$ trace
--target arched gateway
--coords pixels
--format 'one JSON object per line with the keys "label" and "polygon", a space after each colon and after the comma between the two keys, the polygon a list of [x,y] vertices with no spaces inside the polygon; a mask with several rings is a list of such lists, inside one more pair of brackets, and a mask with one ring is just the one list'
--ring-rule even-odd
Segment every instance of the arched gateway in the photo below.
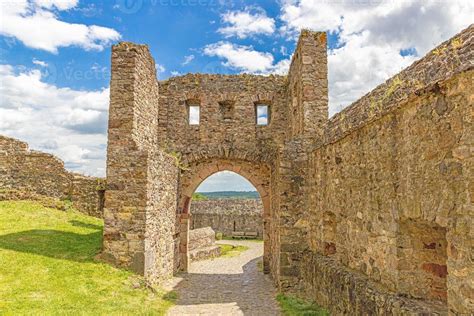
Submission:
{"label": "arched gateway", "polygon": [[107,178],[108,187],[104,215],[105,220],[103,257],[117,265],[127,267],[146,276],[150,282],[157,282],[170,276],[177,271],[187,269],[188,259],[189,204],[192,194],[201,182],[214,173],[225,170],[233,171],[247,178],[258,190],[264,206],[264,272],[270,273],[278,284],[285,286],[299,278],[293,262],[297,261],[304,235],[296,224],[301,207],[304,169],[299,167],[305,159],[306,140],[320,133],[322,126],[327,120],[327,88],[326,33],[305,32],[301,35],[288,76],[224,75],[190,74],[157,82],[155,64],[146,46],[127,43],[115,45],[112,51],[112,68],[108,139]]}

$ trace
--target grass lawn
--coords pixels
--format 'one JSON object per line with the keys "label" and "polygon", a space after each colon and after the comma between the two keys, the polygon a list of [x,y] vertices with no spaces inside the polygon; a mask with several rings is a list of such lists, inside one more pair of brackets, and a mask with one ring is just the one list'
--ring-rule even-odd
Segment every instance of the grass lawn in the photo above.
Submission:
{"label": "grass lawn", "polygon": [[313,303],[309,303],[297,298],[292,297],[283,295],[282,293],[277,296],[277,300],[279,303],[283,313],[283,315],[290,316],[308,316],[312,315],[317,316],[330,316],[329,312]]}
{"label": "grass lawn", "polygon": [[128,271],[115,268],[107,264],[96,261],[94,257],[101,249],[103,224],[101,220],[87,216],[72,210],[64,211],[46,208],[34,202],[24,201],[0,201],[0,315],[52,315],[161,315],[172,305],[175,298],[175,293],[154,292],[144,286],[143,279]]}
{"label": "grass lawn", "polygon": [[241,245],[220,244],[218,244],[221,249],[221,257],[235,257],[240,255],[240,253],[249,249],[249,247]]}

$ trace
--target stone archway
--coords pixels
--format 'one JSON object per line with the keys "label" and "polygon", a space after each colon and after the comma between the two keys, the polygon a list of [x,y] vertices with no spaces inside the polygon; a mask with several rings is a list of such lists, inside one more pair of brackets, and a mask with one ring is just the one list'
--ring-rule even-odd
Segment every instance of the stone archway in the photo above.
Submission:
{"label": "stone archway", "polygon": [[[107,187],[105,199],[103,257],[117,266],[125,267],[143,275],[151,283],[159,283],[187,265],[187,235],[179,232],[189,230],[189,204],[192,193],[203,179],[218,171],[225,170],[233,171],[247,178],[259,190],[264,207],[264,271],[270,272],[276,284],[282,288],[288,289],[299,283],[301,276],[299,268],[302,254],[306,249],[307,224],[299,219],[303,216],[309,194],[308,161],[309,136],[322,135],[322,126],[327,121],[326,42],[324,34],[305,32],[299,42],[288,76],[190,74],[157,81],[155,63],[147,47],[125,42],[113,46],[112,55],[107,157]],[[260,105],[267,108],[266,124],[259,124],[257,109]],[[294,94],[298,94],[297,104],[290,104]],[[198,117],[191,116],[191,108],[197,109]],[[294,91],[288,90],[298,82]]]}
{"label": "stone archway", "polygon": [[178,203],[180,240],[179,254],[180,266],[181,270],[187,271],[189,262],[188,246],[189,236],[189,222],[191,214],[190,210],[192,195],[200,184],[210,176],[218,172],[225,171],[231,171],[244,177],[257,189],[263,204],[264,242],[264,252],[263,261],[264,273],[269,273],[270,269],[270,244],[271,240],[270,235],[269,222],[271,217],[270,180],[270,169],[267,164],[236,159],[215,159],[209,159],[196,161],[183,171],[180,178]]}

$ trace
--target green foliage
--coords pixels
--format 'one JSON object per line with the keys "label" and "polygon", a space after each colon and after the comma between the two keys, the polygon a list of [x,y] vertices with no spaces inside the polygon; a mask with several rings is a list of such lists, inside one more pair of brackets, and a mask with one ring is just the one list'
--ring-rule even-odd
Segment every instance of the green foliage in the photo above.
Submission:
{"label": "green foliage", "polygon": [[96,188],[97,191],[101,191],[106,190],[107,182],[106,184],[106,179],[99,179],[101,178],[97,179],[97,183]]}
{"label": "green foliage", "polygon": [[0,206],[0,314],[7,315],[163,315],[176,299],[176,293],[165,293],[159,289],[152,291],[146,284],[143,278],[125,270],[115,268],[107,264],[98,261],[94,258],[101,250],[103,224],[101,220],[81,214],[71,209],[64,211],[44,207],[39,202],[21,201],[1,201]]}
{"label": "green foliage", "polygon": [[309,303],[297,298],[280,294],[277,295],[277,300],[279,303],[283,313],[283,315],[290,316],[307,316],[311,315],[318,316],[330,316],[329,312],[313,303]]}
{"label": "green foliage", "polygon": [[194,193],[192,196],[192,200],[195,201],[203,201],[208,200],[207,196],[204,195],[200,193]]}
{"label": "green foliage", "polygon": [[223,238],[223,233],[221,232],[217,232],[215,236],[216,240],[222,240]]}
{"label": "green foliage", "polygon": [[169,156],[175,159],[175,164],[177,168],[184,171],[189,170],[189,167],[182,162],[181,154],[179,153],[178,152],[165,150]]}
{"label": "green foliage", "polygon": [[238,256],[244,251],[248,250],[250,248],[249,247],[241,245],[220,244],[219,244],[218,244],[221,249],[221,257],[234,257]]}

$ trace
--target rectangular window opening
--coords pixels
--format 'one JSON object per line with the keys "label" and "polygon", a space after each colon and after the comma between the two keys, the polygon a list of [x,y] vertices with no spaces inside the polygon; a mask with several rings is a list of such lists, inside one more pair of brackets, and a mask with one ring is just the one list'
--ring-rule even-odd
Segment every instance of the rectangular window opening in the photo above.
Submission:
{"label": "rectangular window opening", "polygon": [[269,106],[264,104],[259,104],[257,105],[256,106],[256,124],[259,126],[265,126],[269,124],[270,119]]}
{"label": "rectangular window opening", "polygon": [[188,116],[189,125],[199,125],[200,121],[200,106],[198,105],[189,105],[188,108],[188,112],[189,118]]}

